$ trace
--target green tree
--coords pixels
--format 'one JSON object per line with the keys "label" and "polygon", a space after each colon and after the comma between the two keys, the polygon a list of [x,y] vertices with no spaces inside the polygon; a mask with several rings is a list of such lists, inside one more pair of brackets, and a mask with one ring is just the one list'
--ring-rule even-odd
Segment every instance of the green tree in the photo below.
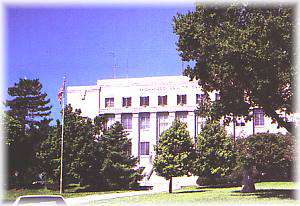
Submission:
{"label": "green tree", "polygon": [[[45,174],[45,180],[51,182],[55,182],[57,186],[58,185],[59,185],[60,154],[61,136],[61,125],[58,119],[55,126],[52,126],[48,135],[41,143],[40,148],[38,153],[36,154],[41,163],[39,168],[40,172]],[[68,144],[68,142],[64,141],[64,143]]]}
{"label": "green tree", "polygon": [[[103,182],[100,169],[104,158],[104,155],[100,146],[98,132],[94,129],[96,128],[91,119],[80,116],[81,112],[80,110],[73,110],[70,104],[65,107],[64,136],[64,156],[63,154],[64,187],[71,183],[79,183],[83,186],[85,186],[89,189],[97,189],[101,188]],[[42,143],[40,151],[37,155],[42,162],[42,167],[47,175],[48,180],[58,183],[59,181],[60,163],[61,125],[58,120],[56,127],[52,129],[50,134],[46,140]]]}
{"label": "green tree", "polygon": [[195,163],[193,167],[194,170],[193,173],[198,176],[208,178],[210,183],[215,183],[217,178],[221,178],[231,173],[235,165],[236,156],[233,143],[231,137],[227,135],[224,127],[220,126],[219,122],[214,121],[210,123],[205,126],[202,132],[198,135],[197,142],[197,146],[196,151],[197,155]]}
{"label": "green tree", "polygon": [[8,88],[8,93],[11,99],[6,101],[6,106],[9,107],[8,114],[21,122],[24,132],[27,128],[31,128],[34,126],[39,126],[44,121],[50,123],[51,119],[49,117],[51,111],[52,106],[49,106],[50,100],[47,96],[47,94],[42,92],[42,85],[38,79],[19,79],[19,82],[14,84],[14,86]]}
{"label": "green tree", "polygon": [[[19,186],[27,187],[31,184],[37,174],[39,163],[35,156],[41,142],[47,135],[50,127],[49,126],[51,119],[49,118],[51,106],[49,104],[50,100],[47,98],[47,94],[42,91],[42,85],[38,79],[20,79],[14,86],[8,88],[8,92],[10,99],[6,101],[5,105],[8,107],[7,114],[9,117],[7,124],[13,124],[18,123],[18,129],[17,134],[8,133],[8,139],[14,143],[8,149],[9,165],[9,177],[13,173],[18,175]],[[7,128],[14,128],[14,125],[8,125]]]}
{"label": "green tree", "polygon": [[277,111],[282,111],[288,114],[293,112],[292,108],[293,96],[295,85],[293,81],[296,73],[292,63],[295,56],[293,48],[294,37],[293,32],[295,27],[293,6],[281,5],[269,7],[246,6],[242,5],[222,6],[211,6],[198,4],[195,10],[186,14],[178,14],[174,19],[174,31],[179,37],[177,44],[180,55],[183,61],[192,62],[195,66],[188,66],[184,73],[192,79],[197,79],[204,90],[208,92],[215,90],[220,91],[222,106],[222,113],[232,117],[237,116],[248,116],[250,109],[254,107],[262,107],[266,114],[278,123],[280,127],[284,127],[291,133],[293,125],[284,118],[279,115]]}
{"label": "green tree", "polygon": [[186,175],[191,171],[191,167],[194,160],[194,153],[193,144],[185,123],[180,122],[179,120],[175,120],[170,128],[163,133],[160,138],[158,144],[155,149],[156,154],[154,161],[154,170],[161,176],[168,180],[169,180],[169,193],[172,193],[172,178],[175,177]]}
{"label": "green tree", "polygon": [[136,169],[137,159],[130,155],[131,147],[131,140],[127,138],[127,134],[124,130],[122,124],[117,122],[111,126],[109,130],[105,131],[100,141],[104,154],[104,160],[101,169],[101,173],[103,174],[104,184],[105,189],[125,189],[134,188],[138,186],[138,181],[142,179],[141,172],[139,169]]}
{"label": "green tree", "polygon": [[198,106],[196,110],[197,115],[201,117],[206,119],[206,123],[208,124],[213,122],[215,121],[219,121],[222,117],[223,119],[225,124],[228,124],[232,119],[232,117],[226,114],[224,111],[223,105],[221,101],[220,100],[212,101],[211,100],[208,93],[206,92],[202,100]]}
{"label": "green tree", "polygon": [[8,180],[8,186],[9,188],[16,187],[20,186],[20,182],[18,182],[18,172],[14,169],[18,167],[15,165],[18,161],[17,160],[18,156],[14,153],[16,152],[16,148],[18,145],[18,140],[22,138],[21,136],[22,132],[22,126],[20,122],[12,117],[6,112],[4,112],[4,116],[3,120],[4,126],[4,130],[6,131],[5,138],[5,145],[7,148],[8,158],[7,162],[8,168],[7,166]]}
{"label": "green tree", "polygon": [[252,157],[254,165],[258,173],[258,177],[263,180],[274,181],[290,180],[292,177],[292,173],[295,160],[295,140],[293,136],[289,135],[276,134],[266,133],[259,133],[251,136],[245,139],[242,139],[237,142],[237,148],[241,155],[245,157],[245,148],[247,148],[247,154]]}

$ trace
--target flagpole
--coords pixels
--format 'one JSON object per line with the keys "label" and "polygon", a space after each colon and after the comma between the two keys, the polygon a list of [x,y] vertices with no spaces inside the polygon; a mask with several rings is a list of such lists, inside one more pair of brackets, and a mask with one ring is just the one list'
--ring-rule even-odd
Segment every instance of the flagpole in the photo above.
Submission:
{"label": "flagpole", "polygon": [[63,79],[63,86],[62,103],[62,124],[61,141],[61,150],[60,167],[60,194],[62,194],[63,190],[63,148],[64,144],[63,146],[64,130],[64,108],[65,92],[65,76]]}

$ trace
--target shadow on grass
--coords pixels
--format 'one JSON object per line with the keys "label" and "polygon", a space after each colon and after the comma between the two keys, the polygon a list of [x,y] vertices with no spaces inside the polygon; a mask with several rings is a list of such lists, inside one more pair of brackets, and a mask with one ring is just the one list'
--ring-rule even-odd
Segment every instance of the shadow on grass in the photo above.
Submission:
{"label": "shadow on grass", "polygon": [[178,194],[191,193],[195,193],[206,192],[206,190],[188,190],[186,191],[182,191],[174,192],[174,194]]}
{"label": "shadow on grass", "polygon": [[259,198],[271,198],[288,199],[296,199],[296,190],[288,189],[259,189],[252,193],[244,193],[240,191],[235,191],[233,192],[238,194],[234,195],[235,196],[255,196]]}
{"label": "shadow on grass", "polygon": [[241,184],[237,183],[233,183],[235,184],[227,184],[211,185],[207,185],[197,187],[200,189],[204,189],[219,188],[226,188],[237,187],[241,187]]}

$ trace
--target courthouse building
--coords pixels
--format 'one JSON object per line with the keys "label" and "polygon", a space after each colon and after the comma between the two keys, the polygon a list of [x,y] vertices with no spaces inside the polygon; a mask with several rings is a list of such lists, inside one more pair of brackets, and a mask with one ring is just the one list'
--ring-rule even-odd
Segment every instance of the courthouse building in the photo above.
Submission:
{"label": "courthouse building", "polygon": [[[100,114],[106,114],[108,117],[108,127],[117,121],[121,122],[128,135],[132,143],[131,154],[139,158],[140,165],[150,169],[152,164],[154,152],[154,146],[156,145],[160,135],[163,131],[170,127],[173,120],[177,118],[186,123],[191,137],[194,139],[201,130],[205,123],[205,119],[197,116],[195,111],[202,100],[204,94],[200,87],[196,81],[189,81],[189,78],[184,76],[162,76],[158,77],[131,78],[98,80],[96,85],[90,86],[69,86],[67,89],[67,103],[72,105],[73,109],[81,109],[82,115],[92,118]],[[228,133],[233,135],[234,129],[236,138],[242,137],[246,137],[254,133],[266,132],[277,133],[277,132],[286,133],[285,128],[277,128],[277,123],[272,123],[271,119],[265,116],[263,110],[255,108],[253,120],[245,122],[242,118],[238,118],[234,128],[232,123],[225,127]],[[212,101],[217,101],[220,97],[216,91],[209,94]]]}

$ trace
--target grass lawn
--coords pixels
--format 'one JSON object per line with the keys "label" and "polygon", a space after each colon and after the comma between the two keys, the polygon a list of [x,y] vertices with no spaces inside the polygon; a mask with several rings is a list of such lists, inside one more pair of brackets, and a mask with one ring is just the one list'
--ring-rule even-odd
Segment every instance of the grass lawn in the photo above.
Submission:
{"label": "grass lawn", "polygon": [[[7,201],[13,201],[18,197],[22,195],[59,195],[59,191],[54,191],[46,189],[19,189],[21,190],[11,189],[13,190],[8,190],[4,196],[4,198],[1,198],[2,200]],[[66,198],[73,197],[77,197],[90,195],[101,194],[115,193],[128,192],[128,190],[107,191],[103,192],[77,192],[75,191],[82,188],[76,185],[74,185],[71,187],[66,189],[64,194],[62,195]]]}
{"label": "grass lawn", "polygon": [[282,204],[286,203],[294,205],[300,203],[295,198],[296,184],[292,182],[265,182],[263,183],[257,183],[255,184],[257,191],[254,193],[241,193],[240,191],[241,187],[222,188],[194,187],[190,187],[175,191],[171,194],[164,192],[165,193],[151,194],[147,195],[130,197],[120,198],[110,200],[93,202],[92,205],[163,205],[207,205],[207,203],[217,205],[238,205],[250,203],[251,204],[257,203],[261,204],[264,203],[271,204],[269,203]]}

